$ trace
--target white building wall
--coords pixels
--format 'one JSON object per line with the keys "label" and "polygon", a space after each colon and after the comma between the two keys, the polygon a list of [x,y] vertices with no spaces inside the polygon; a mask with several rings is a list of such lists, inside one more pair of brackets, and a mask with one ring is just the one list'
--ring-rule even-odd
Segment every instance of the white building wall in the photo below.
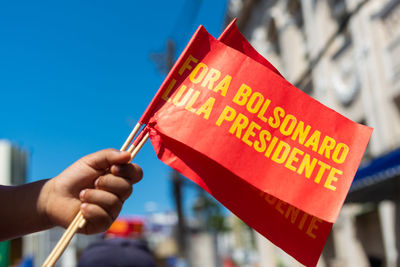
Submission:
{"label": "white building wall", "polygon": [[8,141],[4,140],[0,140],[0,184],[3,185],[11,185],[11,145]]}

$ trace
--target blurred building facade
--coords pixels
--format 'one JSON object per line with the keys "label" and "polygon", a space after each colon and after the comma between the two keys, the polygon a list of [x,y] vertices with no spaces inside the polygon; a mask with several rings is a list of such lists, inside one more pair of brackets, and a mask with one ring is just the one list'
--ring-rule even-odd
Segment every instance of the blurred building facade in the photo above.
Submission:
{"label": "blurred building facade", "polygon": [[[398,252],[400,245],[399,223],[400,211],[400,77],[400,0],[392,0],[230,0],[228,5],[227,24],[234,16],[238,18],[238,27],[252,45],[276,67],[288,81],[317,100],[354,121],[373,127],[374,131],[361,168],[358,172],[346,202],[324,250],[319,266],[400,266]],[[267,266],[278,262],[291,266],[297,265],[294,261],[269,245],[264,241],[257,242],[265,258],[262,262],[268,262]]]}

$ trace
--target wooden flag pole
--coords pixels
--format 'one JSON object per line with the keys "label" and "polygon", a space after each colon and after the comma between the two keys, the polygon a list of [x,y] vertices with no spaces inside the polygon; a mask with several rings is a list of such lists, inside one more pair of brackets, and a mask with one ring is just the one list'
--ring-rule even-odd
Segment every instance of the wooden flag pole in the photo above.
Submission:
{"label": "wooden flag pole", "polygon": [[[43,264],[42,267],[53,267],[56,262],[65,250],[68,245],[75,234],[79,229],[85,227],[86,221],[81,211],[79,211],[56,245]],[[142,138],[136,145],[132,144],[128,150],[131,154],[131,161],[133,160],[148,139],[150,134],[147,132]],[[120,150],[121,151],[125,151],[136,135],[140,128],[141,128],[142,124],[138,123],[136,125]],[[142,136],[139,134],[138,139]]]}
{"label": "wooden flag pole", "polygon": [[135,147],[131,153],[131,160],[133,160],[143,146],[148,139],[149,137],[149,133],[148,131],[140,141],[136,147]]}
{"label": "wooden flag pole", "polygon": [[120,151],[126,151],[126,150],[131,142],[132,142],[133,138],[134,138],[141,127],[142,125],[141,123],[137,123],[132,131],[121,148]]}
{"label": "wooden flag pole", "polygon": [[64,251],[70,242],[72,238],[79,228],[83,227],[86,222],[80,210],[78,213],[56,245],[46,260],[43,265],[43,267],[49,267],[53,266]]}

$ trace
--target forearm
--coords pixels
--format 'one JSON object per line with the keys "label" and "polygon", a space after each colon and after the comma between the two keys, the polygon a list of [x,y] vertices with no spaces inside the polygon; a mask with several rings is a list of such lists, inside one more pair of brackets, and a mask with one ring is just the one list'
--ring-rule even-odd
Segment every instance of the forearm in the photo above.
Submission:
{"label": "forearm", "polygon": [[52,226],[45,213],[44,203],[46,203],[46,199],[47,194],[43,193],[47,180],[42,180],[36,182],[18,186],[0,186],[0,202],[1,204],[0,209],[1,213],[0,228],[0,240],[5,240],[14,238],[26,234],[48,229]]}

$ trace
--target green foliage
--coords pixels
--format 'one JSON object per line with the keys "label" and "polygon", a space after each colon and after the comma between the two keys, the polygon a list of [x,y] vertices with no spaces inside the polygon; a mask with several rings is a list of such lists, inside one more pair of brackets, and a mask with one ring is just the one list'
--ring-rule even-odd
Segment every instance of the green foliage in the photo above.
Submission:
{"label": "green foliage", "polygon": [[221,205],[215,200],[207,194],[203,192],[201,192],[192,208],[195,214],[199,219],[206,230],[218,232],[225,232],[230,230],[226,223],[226,219],[222,211]]}

